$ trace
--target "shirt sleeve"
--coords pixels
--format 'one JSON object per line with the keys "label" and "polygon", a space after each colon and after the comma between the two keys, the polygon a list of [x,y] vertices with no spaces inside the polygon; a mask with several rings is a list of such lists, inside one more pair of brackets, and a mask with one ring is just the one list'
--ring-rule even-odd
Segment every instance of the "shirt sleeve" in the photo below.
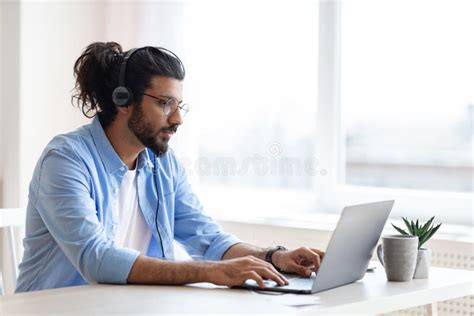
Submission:
{"label": "shirt sleeve", "polygon": [[50,150],[44,157],[41,168],[36,203],[36,207],[49,232],[67,257],[83,278],[89,282],[112,283],[125,284],[131,268],[139,253],[135,250],[119,247],[110,239],[106,237],[104,226],[99,222],[94,200],[90,196],[90,178],[85,165],[76,154],[57,150]]}
{"label": "shirt sleeve", "polygon": [[219,225],[210,217],[203,212],[203,208],[197,197],[193,192],[185,174],[185,170],[179,162],[175,160],[177,168],[177,180],[175,200],[175,239],[184,246],[190,256],[195,260],[210,260],[219,261],[230,246],[242,242],[235,236],[230,234],[224,233]]}

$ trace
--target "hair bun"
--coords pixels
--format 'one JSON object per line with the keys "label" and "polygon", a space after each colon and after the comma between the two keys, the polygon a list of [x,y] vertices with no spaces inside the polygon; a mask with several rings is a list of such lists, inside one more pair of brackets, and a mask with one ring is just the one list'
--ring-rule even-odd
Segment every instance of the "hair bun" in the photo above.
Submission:
{"label": "hair bun", "polygon": [[122,55],[123,54],[117,53],[119,52],[114,52],[112,60],[115,64],[116,63]]}
{"label": "hair bun", "polygon": [[118,43],[114,42],[109,42],[105,43],[101,43],[104,45],[98,45],[99,50],[98,51],[98,57],[99,61],[104,69],[105,70],[109,69],[112,66],[119,60],[122,54],[122,49],[120,45]]}

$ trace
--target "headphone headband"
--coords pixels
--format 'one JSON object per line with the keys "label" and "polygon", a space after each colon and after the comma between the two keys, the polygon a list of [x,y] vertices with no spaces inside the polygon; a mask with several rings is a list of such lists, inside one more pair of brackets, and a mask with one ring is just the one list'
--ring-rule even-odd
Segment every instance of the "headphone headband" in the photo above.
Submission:
{"label": "headphone headband", "polygon": [[112,94],[112,99],[115,105],[119,107],[125,107],[131,104],[133,100],[133,94],[131,90],[125,84],[125,76],[127,64],[128,60],[138,51],[144,49],[150,48],[155,49],[161,52],[169,55],[177,59],[180,65],[184,76],[185,70],[182,62],[176,54],[165,48],[159,47],[146,46],[139,48],[135,48],[128,51],[123,60],[121,64],[119,78],[119,86],[115,88]]}
{"label": "headphone headband", "polygon": [[123,60],[121,64],[120,70],[119,81],[119,86],[125,86],[125,74],[127,63],[127,61],[131,58],[134,53],[141,49],[142,48],[135,48],[129,51],[128,51]]}

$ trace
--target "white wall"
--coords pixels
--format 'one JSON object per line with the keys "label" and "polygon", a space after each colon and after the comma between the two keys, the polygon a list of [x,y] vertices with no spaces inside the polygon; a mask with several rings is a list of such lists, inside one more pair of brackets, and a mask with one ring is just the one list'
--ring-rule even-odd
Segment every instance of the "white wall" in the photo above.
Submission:
{"label": "white wall", "polygon": [[15,1],[0,3],[0,37],[1,53],[0,66],[1,70],[0,75],[0,168],[0,200],[3,206],[14,207],[18,201],[19,195],[18,191],[19,181],[19,147],[20,129],[18,125],[20,112],[19,70],[20,56],[19,57],[20,47],[19,35],[20,25],[20,7],[19,3]]}
{"label": "white wall", "polygon": [[20,157],[19,206],[26,206],[28,185],[36,162],[45,146],[54,135],[72,130],[88,121],[81,113],[79,109],[73,107],[70,102],[71,90],[74,86],[73,77],[73,64],[85,46],[94,41],[100,41],[104,39],[104,5],[98,2],[24,2],[21,5],[20,77],[21,107],[19,124],[21,133],[20,144]]}
{"label": "white wall", "polygon": [[[20,14],[18,2],[12,1],[8,2],[0,2],[0,206],[11,205],[15,203],[18,199],[19,163],[18,164],[19,150],[19,137],[20,137],[18,125],[19,117],[19,29],[20,25],[19,20]],[[8,271],[2,275],[5,286],[5,291],[10,291],[13,280],[9,277],[11,269],[9,259],[4,256],[0,256],[0,271]],[[7,249],[7,243],[2,239],[3,232],[0,228],[0,253],[3,253],[3,249]],[[4,179],[10,179],[8,182]]]}

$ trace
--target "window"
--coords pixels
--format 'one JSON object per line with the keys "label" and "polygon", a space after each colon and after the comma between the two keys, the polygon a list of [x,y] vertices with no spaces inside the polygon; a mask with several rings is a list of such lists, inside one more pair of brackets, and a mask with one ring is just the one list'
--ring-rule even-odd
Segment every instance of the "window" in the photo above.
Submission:
{"label": "window", "polygon": [[187,117],[186,126],[192,126],[192,144],[185,149],[195,153],[183,161],[207,211],[220,218],[279,217],[287,218],[314,211],[339,213],[344,205],[389,199],[397,200],[391,216],[409,215],[423,219],[436,215],[440,221],[465,224],[471,221],[473,178],[472,149],[474,48],[468,36],[474,26],[469,14],[473,8],[472,2],[460,0],[452,3],[444,1],[348,0],[344,1],[187,1],[184,6],[183,44],[186,54],[187,76],[185,92],[192,105],[192,113]]}
{"label": "window", "polygon": [[346,131],[345,144],[345,183],[353,185],[459,192],[472,192],[474,171],[473,165],[472,142],[474,111],[474,42],[472,38],[474,4],[470,1],[446,1],[418,0],[414,1],[384,0],[343,1],[341,17],[341,106],[343,127]]}
{"label": "window", "polygon": [[445,2],[441,1],[376,1],[363,0],[359,1],[320,1],[320,70],[318,112],[318,135],[330,135],[319,148],[322,164],[328,166],[328,177],[321,182],[322,203],[327,211],[338,212],[345,205],[378,200],[396,199],[391,217],[409,216],[426,219],[434,215],[442,222],[455,224],[472,225],[472,171],[472,93],[467,87],[472,86],[473,63],[469,57],[474,53],[468,35],[473,26],[466,12],[472,12],[472,4],[468,1]]}
{"label": "window", "polygon": [[[198,175],[201,190],[208,187],[211,197],[203,200],[218,204],[237,200],[248,207],[260,202],[270,208],[266,196],[279,205],[290,192],[308,194],[314,193],[314,177],[320,172],[315,153],[318,63],[318,3],[313,1],[189,1],[185,8],[185,44],[188,58],[186,90],[192,95],[192,110],[187,123],[193,124],[197,143],[196,157],[188,162],[187,167],[192,176]],[[224,211],[221,206],[219,216]],[[205,196],[207,192],[199,192]]]}

